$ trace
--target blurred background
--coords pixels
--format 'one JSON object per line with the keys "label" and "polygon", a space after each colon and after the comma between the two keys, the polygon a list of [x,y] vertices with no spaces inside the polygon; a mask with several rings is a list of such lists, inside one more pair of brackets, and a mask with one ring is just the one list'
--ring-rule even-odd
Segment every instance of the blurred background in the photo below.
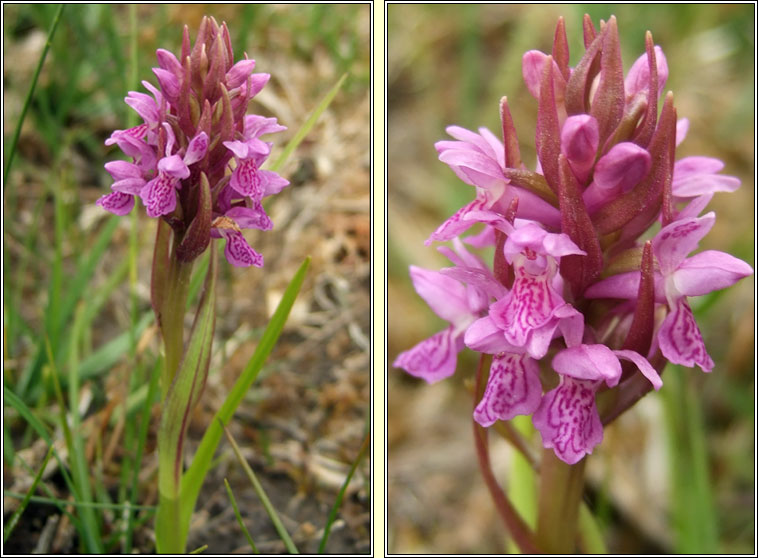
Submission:
{"label": "blurred background", "polygon": [[[678,158],[694,154],[723,159],[724,173],[740,177],[743,186],[734,194],[717,194],[709,206],[719,219],[699,248],[724,250],[754,265],[755,197],[754,5],[501,5],[388,5],[388,411],[388,551],[400,553],[502,553],[507,536],[478,472],[472,436],[470,383],[478,360],[470,350],[459,355],[457,375],[432,386],[390,366],[398,354],[446,326],[414,291],[407,272],[410,264],[437,270],[450,262],[424,241],[440,222],[473,198],[473,189],[458,180],[450,169],[438,160],[433,142],[447,138],[444,127],[453,124],[474,130],[483,125],[500,136],[499,99],[507,94],[526,165],[535,164],[534,133],[537,106],[521,80],[521,56],[529,49],[550,52],[557,17],[565,17],[573,67],[583,52],[581,17],[589,12],[597,28],[600,20],[617,15],[625,71],[644,51],[644,32],[649,29],[666,54],[670,74],[665,89],[674,91],[678,116],[690,119],[689,135],[677,152]],[[605,533],[609,551],[617,553],[754,553],[755,498],[754,359],[754,277],[748,277],[730,289],[691,301],[715,367],[712,373],[669,367],[661,393],[649,396],[605,431],[605,440],[589,460],[587,499]],[[491,434],[492,459],[502,484],[507,485],[511,453],[504,441]]]}
{"label": "blurred background", "polygon": [[[280,341],[234,419],[232,431],[302,552],[315,552],[329,511],[369,429],[370,246],[369,59],[370,17],[368,5],[66,5],[22,129],[12,168],[3,192],[3,350],[4,388],[30,408],[61,450],[63,442],[52,371],[59,375],[65,395],[76,376],[84,442],[99,524],[108,552],[153,551],[151,512],[141,511],[131,540],[126,541],[119,507],[132,489],[130,464],[138,444],[137,416],[124,420],[123,409],[148,382],[160,349],[149,300],[149,280],[156,221],[148,218],[140,202],[131,216],[117,219],[94,205],[113,182],[102,164],[124,156],[117,148],[103,145],[113,130],[135,125],[133,111],[122,101],[129,90],[145,91],[139,80],[158,83],[152,71],[157,47],[179,52],[184,24],[193,40],[204,14],[228,23],[237,60],[245,53],[257,61],[256,72],[271,73],[271,81],[250,105],[249,112],[275,117],[289,129],[273,137],[273,161],[343,74],[348,77],[330,106],[281,170],[292,184],[266,206],[275,228],[273,232],[245,231],[250,244],[265,257],[264,269],[233,269],[221,256],[215,350],[207,386],[190,427],[189,455],[252,353],[288,282],[308,254],[313,258],[307,277]],[[227,476],[258,548],[266,554],[285,550],[225,439],[217,454],[219,462],[206,479],[190,532],[189,550],[208,543],[207,553],[224,554],[251,550],[235,520],[222,480]],[[58,5],[4,5],[3,10],[3,129],[5,157]],[[6,397],[3,426],[5,521],[18,506],[19,498],[7,494],[25,494],[48,448]],[[76,553],[80,548],[79,532],[59,506],[32,501],[3,549],[10,553]],[[365,459],[349,486],[326,551],[352,554],[370,552],[369,459]],[[155,506],[155,428],[160,410],[155,406],[139,471],[138,504]],[[70,495],[54,460],[35,496],[64,502]],[[54,368],[44,347],[49,338]]]}

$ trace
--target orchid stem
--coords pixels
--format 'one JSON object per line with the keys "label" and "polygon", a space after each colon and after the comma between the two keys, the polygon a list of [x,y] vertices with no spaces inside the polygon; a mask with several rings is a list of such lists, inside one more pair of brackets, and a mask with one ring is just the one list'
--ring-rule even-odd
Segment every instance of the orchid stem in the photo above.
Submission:
{"label": "orchid stem", "polygon": [[192,269],[192,262],[187,263],[179,261],[175,256],[178,243],[176,236],[174,236],[174,246],[169,262],[170,269],[168,275],[166,298],[163,302],[161,313],[162,319],[161,328],[164,341],[165,353],[165,365],[161,382],[162,401],[165,401],[168,391],[180,364],[183,352],[183,341],[184,317]]}
{"label": "orchid stem", "polygon": [[579,506],[583,492],[584,469],[586,458],[573,465],[569,465],[557,457],[552,449],[544,449],[542,457],[540,471],[541,480],[538,506],[537,540],[544,551],[551,554],[575,553]]}

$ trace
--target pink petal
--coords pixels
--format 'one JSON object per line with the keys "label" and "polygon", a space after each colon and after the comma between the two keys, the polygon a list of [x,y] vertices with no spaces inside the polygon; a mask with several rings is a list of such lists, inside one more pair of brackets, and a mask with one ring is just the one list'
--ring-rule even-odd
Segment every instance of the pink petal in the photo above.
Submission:
{"label": "pink petal", "polygon": [[286,130],[286,127],[277,123],[277,119],[274,117],[265,117],[258,115],[246,115],[244,119],[244,138],[247,140],[258,137],[265,134],[278,132]]}
{"label": "pink petal", "polygon": [[430,236],[425,242],[427,246],[436,241],[444,242],[458,236],[467,230],[476,223],[472,220],[466,220],[465,216],[472,211],[485,209],[486,205],[485,200],[476,200],[463,207],[439,226]]}
{"label": "pink petal", "polygon": [[242,233],[235,231],[227,230],[222,233],[226,240],[225,255],[228,262],[237,267],[247,267],[252,266],[259,267],[263,267],[263,257],[250,247]]}
{"label": "pink petal", "polygon": [[259,73],[251,75],[249,80],[250,84],[249,90],[246,90],[245,93],[249,98],[251,98],[258,94],[268,82],[270,78],[270,74],[264,73]]}
{"label": "pink petal", "polygon": [[133,108],[143,119],[148,124],[155,124],[158,122],[159,118],[158,108],[153,98],[145,94],[137,92],[131,91],[125,99],[126,104]]}
{"label": "pink petal", "polygon": [[191,140],[187,148],[187,150],[183,159],[185,165],[190,165],[202,159],[207,151],[208,147],[208,135],[204,132],[200,132]]}
{"label": "pink petal", "polygon": [[686,118],[682,118],[677,120],[676,127],[676,146],[679,146],[685,138],[687,134],[689,127],[689,120]]}
{"label": "pink petal", "polygon": [[467,328],[464,338],[465,345],[473,350],[489,354],[497,354],[503,352],[518,352],[518,348],[505,342],[503,331],[496,325],[490,316],[486,316],[475,321]]}
{"label": "pink petal", "polygon": [[614,350],[614,354],[620,357],[633,362],[644,376],[651,382],[655,390],[659,390],[662,385],[662,381],[658,373],[650,364],[647,359],[635,351],[627,350]]}
{"label": "pink petal", "polygon": [[230,90],[238,87],[244,83],[253,71],[255,67],[255,60],[245,59],[239,61],[232,66],[225,76],[227,89]]}
{"label": "pink petal", "polygon": [[579,114],[567,118],[561,131],[561,151],[568,161],[572,170],[579,180],[584,183],[587,179],[589,171],[594,163],[599,141],[599,133],[597,119],[587,114]]}
{"label": "pink petal", "polygon": [[448,126],[445,131],[451,136],[460,141],[444,141],[438,142],[441,148],[448,149],[468,150],[481,153],[486,157],[497,162],[500,167],[504,167],[504,150],[502,142],[495,137],[489,130],[483,127],[479,129],[479,134],[464,128],[457,126]]}
{"label": "pink petal", "polygon": [[693,175],[681,178],[675,174],[673,179],[672,188],[672,192],[675,197],[688,198],[718,192],[731,192],[735,191],[740,187],[741,183],[740,179],[732,176],[722,175],[711,175],[705,174]]}
{"label": "pink petal", "polygon": [[132,195],[139,195],[146,182],[140,177],[135,178],[126,178],[117,181],[112,184],[111,189],[115,192],[120,192]]}
{"label": "pink petal", "polygon": [[663,355],[672,363],[692,367],[696,364],[705,372],[710,372],[715,365],[707,352],[699,329],[685,297],[681,297],[673,303],[673,307],[662,323],[657,338]]}
{"label": "pink petal", "polygon": [[439,160],[449,165],[463,181],[468,184],[478,186],[485,189],[493,187],[505,181],[502,169],[496,160],[476,151],[470,150],[452,149],[448,149],[439,154]]}
{"label": "pink petal", "polygon": [[705,194],[694,198],[681,210],[675,212],[675,220],[682,220],[697,217],[708,206],[714,195],[713,193],[709,194]]}
{"label": "pink petal", "polygon": [[115,192],[103,196],[95,203],[104,209],[114,214],[121,216],[128,214],[132,209],[134,205],[134,199],[133,195],[127,194],[120,192]]}
{"label": "pink petal", "polygon": [[263,197],[279,193],[282,189],[290,184],[290,182],[282,177],[276,172],[265,170],[259,170],[258,173],[261,179],[263,191]]}
{"label": "pink petal", "polygon": [[724,167],[724,163],[720,160],[715,158],[699,156],[692,156],[683,158],[675,162],[674,171],[674,179],[685,177],[698,174],[715,174],[721,171]]}
{"label": "pink petal", "polygon": [[[540,51],[532,50],[525,53],[522,58],[522,76],[529,91],[535,99],[539,99],[544,64],[547,59],[547,55]],[[554,92],[557,103],[562,103],[565,93],[566,82],[561,73],[557,63],[553,59],[553,68]]]}
{"label": "pink petal", "polygon": [[169,71],[159,68],[152,68],[157,78],[163,92],[170,102],[176,102],[179,96],[181,88],[181,85],[177,76]]}
{"label": "pink petal", "polygon": [[465,287],[457,281],[437,271],[428,270],[415,266],[410,266],[410,276],[416,291],[427,303],[438,316],[452,324],[458,324],[468,319],[472,314],[468,306]]}
{"label": "pink petal", "polygon": [[158,163],[158,169],[159,171],[177,179],[184,179],[190,176],[190,170],[182,159],[177,154],[162,158]]}
{"label": "pink petal", "polygon": [[232,208],[225,213],[225,216],[234,220],[240,228],[266,230],[270,230],[274,227],[271,220],[265,212],[262,205],[252,209],[247,207],[238,206]]}
{"label": "pink petal", "polygon": [[678,292],[687,296],[699,296],[731,286],[741,279],[752,274],[753,270],[747,263],[726,253],[712,250],[708,250],[697,254],[690,258],[685,259],[673,274],[674,284]]}
{"label": "pink petal", "polygon": [[603,380],[610,387],[617,385],[622,373],[621,366],[618,359],[607,346],[599,344],[579,345],[565,349],[557,353],[552,362],[553,369],[560,374],[581,380],[588,380],[592,381]]}
{"label": "pink petal", "polygon": [[462,240],[475,248],[480,249],[495,245],[495,230],[491,227],[485,227],[480,233],[468,236]]}
{"label": "pink petal", "polygon": [[[649,87],[650,74],[647,56],[646,52],[636,60],[630,69],[625,80],[625,91],[628,98],[641,91],[646,91]],[[658,76],[658,96],[660,97],[665,85],[668,75],[668,68],[666,59],[661,47],[655,45],[655,58]]]}
{"label": "pink petal", "polygon": [[569,464],[574,464],[580,460],[602,441],[603,431],[595,403],[595,387],[592,382],[574,380],[568,377],[562,377],[559,386],[545,394],[538,409],[533,416],[533,423],[536,429],[540,431],[544,448],[552,448],[560,459]]}
{"label": "pink petal", "polygon": [[[553,310],[564,303],[560,296],[551,289],[547,275],[533,276],[515,268],[516,276],[511,292],[504,298],[493,304],[490,308],[490,315],[493,321],[503,332],[506,342],[517,347],[524,347],[533,331],[546,325],[552,318]],[[532,355],[538,358],[545,355]],[[556,320],[553,329],[558,326]]]}
{"label": "pink petal", "polygon": [[261,176],[259,175],[259,171],[253,159],[240,159],[237,166],[233,172],[230,182],[231,187],[239,193],[252,199],[254,203],[260,203],[263,197],[264,193]]}
{"label": "pink petal", "polygon": [[164,173],[160,173],[157,177],[147,183],[143,188],[140,195],[146,208],[147,216],[154,217],[158,217],[173,212],[176,206],[176,200],[175,185],[177,181]]}
{"label": "pink petal", "polygon": [[168,50],[162,49],[157,49],[156,54],[160,67],[178,76],[182,75],[182,66],[174,54]]}
{"label": "pink petal", "polygon": [[454,335],[454,330],[452,326],[421,342],[411,349],[400,354],[393,363],[395,367],[404,369],[411,375],[422,378],[431,384],[437,382],[454,374],[457,362],[457,355],[463,348],[462,337]]}
{"label": "pink petal", "polygon": [[638,272],[630,272],[613,275],[590,286],[584,293],[584,297],[589,298],[611,298],[634,299],[638,296],[640,277],[640,273]]}
{"label": "pink petal", "polygon": [[248,144],[245,142],[236,140],[234,141],[224,141],[223,144],[225,146],[238,158],[243,159],[248,157]]}
{"label": "pink petal", "polygon": [[542,397],[542,388],[539,377],[539,365],[528,356],[508,353],[493,357],[486,389],[473,414],[475,420],[484,427],[490,426],[498,420],[509,420],[518,415],[527,415],[533,413],[539,405]]}
{"label": "pink petal", "polygon": [[111,175],[113,179],[117,181],[127,178],[142,178],[142,173],[138,166],[132,163],[126,161],[118,160],[105,163],[104,167]]}
{"label": "pink petal", "polygon": [[670,275],[684,260],[686,256],[697,248],[699,242],[709,231],[715,222],[715,214],[711,212],[702,217],[675,221],[662,229],[653,240],[653,250],[664,276]]}
{"label": "pink petal", "polygon": [[631,142],[622,142],[613,146],[596,164],[593,176],[594,182],[599,188],[610,189],[620,187],[622,191],[628,191],[646,176],[651,166],[651,158],[649,153],[641,147]]}

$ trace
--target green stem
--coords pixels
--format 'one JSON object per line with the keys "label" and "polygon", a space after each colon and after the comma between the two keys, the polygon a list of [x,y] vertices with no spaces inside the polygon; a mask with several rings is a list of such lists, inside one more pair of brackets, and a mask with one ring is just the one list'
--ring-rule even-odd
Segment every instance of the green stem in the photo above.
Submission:
{"label": "green stem", "polygon": [[543,551],[550,554],[571,554],[575,553],[579,506],[583,492],[583,483],[585,458],[573,465],[569,465],[558,458],[552,449],[544,449],[539,473],[541,477],[537,529],[537,543]]}
{"label": "green stem", "polygon": [[171,254],[165,298],[161,306],[161,327],[165,350],[165,364],[161,380],[161,400],[165,401],[168,391],[180,364],[183,352],[183,323],[192,269],[192,262],[186,263],[177,260],[175,256],[178,240],[174,235],[174,249]]}
{"label": "green stem", "polygon": [[158,554],[185,554],[185,542],[182,535],[182,529],[180,528],[181,512],[180,501],[178,493],[173,495],[162,492],[163,487],[159,487],[159,503],[155,521],[156,550]]}

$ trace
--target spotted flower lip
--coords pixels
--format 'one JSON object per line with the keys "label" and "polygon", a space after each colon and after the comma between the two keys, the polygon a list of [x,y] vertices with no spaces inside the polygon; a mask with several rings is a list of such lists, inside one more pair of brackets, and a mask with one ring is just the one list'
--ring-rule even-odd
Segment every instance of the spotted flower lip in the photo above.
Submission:
{"label": "spotted flower lip", "polygon": [[153,69],[159,88],[147,81],[141,83],[148,92],[130,91],[124,101],[144,120],[142,124],[126,130],[115,130],[105,143],[118,146],[133,161],[111,161],[104,166],[114,180],[110,193],[100,198],[96,204],[117,215],[125,215],[134,208],[134,195],[140,198],[149,217],[165,219],[180,240],[177,258],[191,261],[206,249],[212,238],[224,238],[226,259],[234,266],[263,266],[263,257],[250,246],[240,230],[246,228],[270,230],[273,225],[260,204],[262,199],[280,192],[290,183],[275,172],[261,168],[270,156],[273,144],[259,137],[287,130],[275,118],[246,113],[250,101],[268,82],[270,75],[253,73],[257,63],[246,56],[235,63],[226,23],[219,24],[212,18],[203,18],[194,48],[190,46],[189,30],[185,27],[181,52],[178,56],[164,48],[156,50],[158,66]]}
{"label": "spotted flower lip", "polygon": [[533,416],[534,427],[541,433],[544,448],[553,448],[559,458],[570,464],[575,464],[603,440],[603,429],[595,403],[595,392],[603,382],[610,387],[616,386],[621,378],[622,370],[619,358],[632,361],[657,391],[663,385],[660,376],[645,358],[634,351],[622,350],[613,351],[602,344],[586,345],[582,344],[562,350],[553,358],[552,367],[561,377],[559,386],[546,393]]}
{"label": "spotted flower lip", "polygon": [[[500,98],[502,139],[483,127],[474,132],[456,125],[445,128],[451,139],[434,144],[439,157],[467,187],[473,186],[473,199],[435,229],[425,243],[452,242],[455,250],[440,248],[456,265],[438,272],[410,266],[415,290],[447,324],[447,328],[399,355],[393,365],[433,383],[453,374],[463,347],[492,357],[486,388],[473,413],[473,419],[484,427],[530,414],[544,446],[567,464],[575,464],[593,451],[603,439],[603,425],[594,400],[599,389],[615,392],[603,413],[604,419],[622,414],[647,391],[662,387],[661,372],[667,362],[709,371],[715,367],[687,299],[731,286],[754,272],[748,264],[724,252],[709,250],[692,254],[715,223],[715,212],[702,214],[715,194],[737,190],[740,180],[722,173],[725,163],[711,157],[693,156],[677,159],[676,151],[689,131],[689,120],[679,117],[672,92],[664,91],[671,70],[662,48],[646,32],[644,51],[624,75],[618,23],[613,16],[596,29],[588,15],[583,22],[585,51],[571,68],[565,24],[559,19],[551,53],[531,49],[521,58],[524,84],[538,106],[534,138],[537,163],[531,171],[522,159],[520,145],[507,97]],[[464,244],[492,255],[488,266],[473,253],[459,251]]]}

